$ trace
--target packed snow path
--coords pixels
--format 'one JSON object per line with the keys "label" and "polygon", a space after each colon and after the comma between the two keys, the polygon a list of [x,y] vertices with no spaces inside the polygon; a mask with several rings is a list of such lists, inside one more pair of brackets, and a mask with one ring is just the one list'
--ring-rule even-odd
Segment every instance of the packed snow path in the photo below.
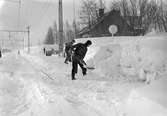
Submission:
{"label": "packed snow path", "polygon": [[52,59],[52,65],[48,66],[49,62],[44,62],[43,64],[33,61],[30,56],[22,55],[18,56],[14,54],[9,54],[0,60],[0,116],[53,116],[121,116],[125,115],[123,111],[122,105],[125,99],[128,95],[128,92],[137,85],[131,84],[126,84],[102,81],[93,80],[89,79],[89,75],[83,78],[79,76],[79,79],[75,81],[70,81],[70,65],[67,66],[63,63],[64,59],[55,56],[54,63]]}

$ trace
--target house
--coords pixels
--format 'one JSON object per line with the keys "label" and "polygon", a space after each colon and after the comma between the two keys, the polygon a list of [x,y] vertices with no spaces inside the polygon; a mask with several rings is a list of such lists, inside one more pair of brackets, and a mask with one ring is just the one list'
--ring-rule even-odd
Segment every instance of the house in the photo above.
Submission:
{"label": "house", "polygon": [[[104,9],[102,10],[103,9],[99,10],[99,17],[96,23],[88,27],[83,28],[78,34],[77,32],[77,37],[95,37],[110,36],[112,35],[109,31],[110,24],[111,25],[116,25],[118,30],[116,34],[113,35],[115,36],[130,36],[143,35],[143,29],[138,26],[137,24],[139,23],[134,23],[135,25],[131,25],[126,19],[128,18],[126,17],[121,16],[121,14],[119,10],[113,10],[107,13],[104,13]],[[135,21],[137,21],[135,20],[141,17],[134,17],[130,16],[132,17],[127,17],[133,19]]]}

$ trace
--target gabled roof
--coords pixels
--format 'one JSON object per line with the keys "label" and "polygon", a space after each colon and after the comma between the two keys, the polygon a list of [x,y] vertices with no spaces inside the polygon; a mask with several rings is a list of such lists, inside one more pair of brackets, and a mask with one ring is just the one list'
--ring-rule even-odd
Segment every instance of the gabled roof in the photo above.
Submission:
{"label": "gabled roof", "polygon": [[109,12],[105,13],[102,17],[99,17],[97,21],[92,25],[89,27],[88,26],[83,28],[78,34],[78,35],[83,34],[88,32],[92,29],[97,25],[102,22],[105,18],[106,17],[111,13]]}
{"label": "gabled roof", "polygon": [[[117,12],[121,12],[117,10],[112,10],[106,13],[103,13],[105,14],[101,17],[99,17],[95,23],[89,27],[88,26],[83,28],[77,35],[81,35],[82,34],[87,33],[91,30],[96,26],[102,22],[106,17],[110,15],[110,13]],[[139,28],[139,21],[138,23],[139,18],[142,18],[139,16],[122,16],[120,15],[121,18],[126,22],[129,27],[131,27],[130,24],[131,26],[130,21],[130,20],[134,20],[135,21],[134,25],[135,23],[134,28]],[[126,20],[127,19],[129,20]]]}

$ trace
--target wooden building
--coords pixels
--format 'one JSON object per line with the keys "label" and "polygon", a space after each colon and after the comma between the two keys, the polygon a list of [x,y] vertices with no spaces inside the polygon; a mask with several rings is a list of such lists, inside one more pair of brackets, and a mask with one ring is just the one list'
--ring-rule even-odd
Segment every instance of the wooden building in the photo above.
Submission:
{"label": "wooden building", "polygon": [[[77,35],[77,37],[98,37],[107,36],[111,36],[111,32],[110,34],[109,29],[110,25],[116,25],[118,30],[116,34],[113,36],[132,36],[143,35],[143,29],[139,28],[140,26],[139,27],[136,23],[135,27],[134,25],[132,26],[128,21],[126,16],[126,18],[122,16],[121,15],[120,11],[116,10],[113,10],[107,13],[104,13],[104,10],[101,9],[101,11],[99,11],[99,18],[98,18],[96,23],[88,27],[83,28]],[[140,18],[138,17],[129,17],[131,16],[127,17],[133,19]]]}

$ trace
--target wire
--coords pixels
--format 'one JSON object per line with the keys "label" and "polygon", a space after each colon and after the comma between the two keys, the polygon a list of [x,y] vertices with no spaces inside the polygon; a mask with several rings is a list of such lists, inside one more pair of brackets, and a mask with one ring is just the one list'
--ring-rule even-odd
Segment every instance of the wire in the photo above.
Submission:
{"label": "wire", "polygon": [[[28,21],[29,25],[33,24],[35,25],[32,25],[36,27],[41,24],[43,18],[46,17],[46,13],[50,7],[51,3],[50,4],[51,0],[47,0],[44,4],[43,2],[41,9],[42,7],[42,10],[39,10],[42,12],[38,14],[42,14],[39,16],[40,21],[36,22],[36,20],[34,23],[33,19],[32,22],[30,19],[29,23]],[[3,1],[10,2],[19,3],[18,10],[18,19],[16,24],[18,29],[17,30],[21,29],[20,28],[21,21],[21,17],[23,17],[23,15],[30,16],[29,15],[29,13],[34,12],[30,10],[32,9],[30,9],[26,10],[25,14],[22,14],[21,16],[21,11],[24,12],[21,10],[24,10],[24,8],[21,3],[22,3],[21,0],[5,0]],[[29,10],[30,12],[26,12]],[[34,24],[35,22],[37,24]],[[26,14],[28,13],[28,15]]]}
{"label": "wire", "polygon": [[0,0],[1,1],[7,2],[18,3],[20,1],[16,0]]}

